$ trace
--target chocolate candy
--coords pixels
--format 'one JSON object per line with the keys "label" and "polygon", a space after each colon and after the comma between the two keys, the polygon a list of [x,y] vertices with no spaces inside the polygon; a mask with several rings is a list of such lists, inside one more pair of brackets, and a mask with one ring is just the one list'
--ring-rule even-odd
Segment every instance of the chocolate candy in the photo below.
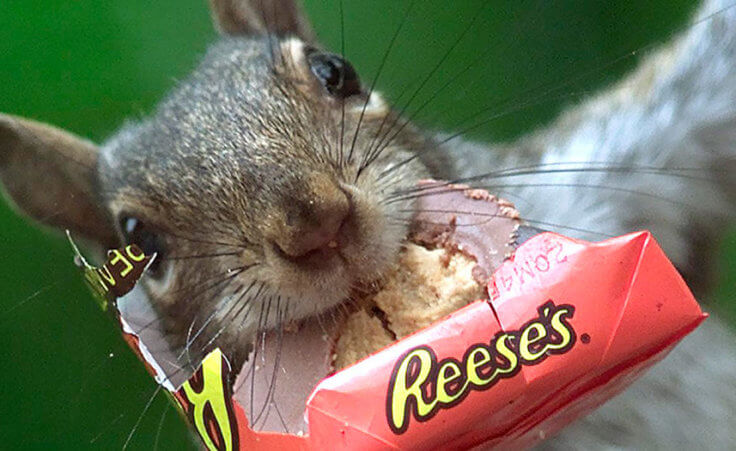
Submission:
{"label": "chocolate candy", "polygon": [[406,245],[395,268],[381,290],[361,301],[361,308],[348,314],[342,309],[304,321],[293,331],[269,332],[256,343],[249,359],[235,382],[235,398],[241,405],[255,430],[286,432],[293,434],[304,433],[308,430],[303,417],[306,400],[317,383],[331,372],[373,352],[417,329],[426,326],[459,308],[480,298],[487,298],[485,286],[491,273],[514,251],[520,222],[519,215],[511,203],[493,196],[486,191],[427,179],[417,187],[416,213]]}

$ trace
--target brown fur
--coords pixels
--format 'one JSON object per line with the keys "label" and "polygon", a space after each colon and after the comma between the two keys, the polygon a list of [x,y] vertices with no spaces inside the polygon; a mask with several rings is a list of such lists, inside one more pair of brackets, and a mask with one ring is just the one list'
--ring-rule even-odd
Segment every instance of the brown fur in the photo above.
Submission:
{"label": "brown fur", "polygon": [[[376,280],[396,258],[412,201],[385,202],[394,189],[413,187],[414,181],[427,176],[448,176],[452,166],[447,158],[433,151],[435,143],[412,127],[406,127],[379,157],[358,174],[362,161],[367,157],[382,123],[395,121],[395,115],[375,92],[369,100],[367,92],[341,100],[327,93],[306,64],[303,41],[283,34],[307,36],[302,19],[263,20],[271,11],[260,11],[254,2],[213,2],[220,29],[232,34],[213,45],[196,71],[167,97],[149,119],[127,126],[97,151],[91,144],[76,139],[72,151],[46,156],[57,149],[40,146],[11,146],[9,158],[25,160],[26,168],[4,165],[3,182],[20,209],[37,220],[53,214],[51,225],[69,229],[107,247],[112,229],[121,240],[118,223],[126,217],[135,217],[161,237],[167,251],[159,256],[162,276],[143,281],[152,304],[160,314],[172,345],[198,355],[218,345],[237,362],[256,329],[322,312],[347,298],[354,287]],[[59,177],[35,177],[32,184],[22,184],[33,160],[50,161],[49,173],[59,172]],[[64,192],[70,177],[86,183],[84,192],[69,198],[47,199],[48,192]],[[20,138],[46,141],[63,132],[40,126]],[[84,171],[68,176],[73,152],[84,153],[87,163]],[[417,154],[421,155],[379,183],[375,180],[384,170]],[[49,200],[39,207],[28,201],[36,198]],[[259,34],[265,24],[270,27],[268,35]],[[298,11],[294,3],[284,12]],[[10,117],[3,124],[14,124]]]}

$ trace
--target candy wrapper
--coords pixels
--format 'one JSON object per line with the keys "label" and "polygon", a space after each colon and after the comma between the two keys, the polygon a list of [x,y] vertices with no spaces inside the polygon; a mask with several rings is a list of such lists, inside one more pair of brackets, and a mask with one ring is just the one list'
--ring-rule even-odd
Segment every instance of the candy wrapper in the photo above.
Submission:
{"label": "candy wrapper", "polygon": [[[259,421],[245,415],[249,410],[235,399],[229,362],[218,349],[210,353],[190,378],[180,385],[163,376],[166,372],[121,314],[121,323],[133,346],[156,378],[172,395],[208,449],[424,449],[476,447],[510,449],[531,447],[616,395],[662,358],[684,337],[706,318],[674,267],[648,232],[638,232],[596,243],[576,240],[552,233],[540,233],[524,243],[490,276],[486,297],[324,379],[313,388],[304,408],[308,431],[292,434],[255,430],[250,427]],[[114,250],[106,268],[128,268],[117,254],[141,259],[141,252],[134,249],[131,255]],[[289,374],[289,360],[301,356],[282,356],[281,370]],[[280,383],[285,390],[291,389],[288,378]],[[100,274],[85,264],[88,273]]]}

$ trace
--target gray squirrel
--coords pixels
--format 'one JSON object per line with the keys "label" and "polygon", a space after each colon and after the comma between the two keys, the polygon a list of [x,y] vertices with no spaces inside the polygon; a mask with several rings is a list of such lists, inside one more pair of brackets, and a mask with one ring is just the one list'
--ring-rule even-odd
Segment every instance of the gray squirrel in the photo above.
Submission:
{"label": "gray squirrel", "polygon": [[[513,179],[519,188],[504,188],[531,201],[522,215],[552,224],[616,234],[644,228],[651,230],[675,264],[694,281],[711,248],[736,213],[736,8],[721,0],[706,0],[693,20],[703,20],[645,59],[632,74],[604,92],[567,111],[552,124],[514,142],[495,145],[468,142],[425,131],[402,121],[378,93],[363,84],[348,60],[320,48],[298,4],[291,0],[210,0],[213,16],[223,37],[209,49],[199,67],[169,95],[149,118],[129,124],[100,146],[52,127],[12,116],[0,115],[0,181],[18,210],[44,224],[71,231],[99,248],[115,247],[122,241],[134,241],[160,257],[144,281],[147,297],[158,312],[173,347],[200,347],[211,337],[238,362],[245,358],[241,344],[261,328],[318,313],[342,301],[353,287],[377,279],[397,254],[414,201],[401,195],[421,178],[463,179],[508,168],[560,169],[545,181],[574,189],[535,190],[535,172]],[[713,316],[668,357],[630,389],[542,446],[586,449],[591,447],[736,449],[736,338]],[[277,300],[284,315],[257,315]],[[194,325],[202,331],[199,343],[191,340]],[[590,185],[620,187],[626,189],[584,189]]]}

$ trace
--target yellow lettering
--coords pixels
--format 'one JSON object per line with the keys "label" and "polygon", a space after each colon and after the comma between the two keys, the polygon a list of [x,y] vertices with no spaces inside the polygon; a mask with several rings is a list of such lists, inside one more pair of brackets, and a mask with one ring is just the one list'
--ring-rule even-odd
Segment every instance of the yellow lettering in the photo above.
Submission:
{"label": "yellow lettering", "polygon": [[568,327],[562,322],[561,317],[571,312],[565,308],[561,308],[555,312],[551,319],[550,324],[553,329],[562,337],[560,344],[549,344],[548,347],[552,349],[561,349],[567,347],[571,343],[572,334]]}
{"label": "yellow lettering", "polygon": [[[468,358],[466,366],[467,370],[467,377],[469,382],[477,386],[482,386],[487,384],[494,380],[492,376],[487,379],[482,378],[477,371],[479,367],[481,367],[491,361],[491,356],[489,351],[483,346],[477,346],[468,354]],[[481,355],[481,359],[477,359],[477,355]]]}
{"label": "yellow lettering", "polygon": [[[409,353],[401,362],[397,369],[392,393],[391,394],[391,423],[396,430],[402,430],[409,421],[409,412],[407,412],[407,405],[410,398],[414,399],[417,406],[417,412],[420,417],[430,413],[437,401],[433,400],[430,404],[426,404],[422,396],[422,391],[421,387],[425,382],[430,374],[433,361],[433,357],[427,349],[419,348]],[[407,380],[409,368],[413,361],[417,361],[419,366],[417,375],[413,382],[409,385]]]}
{"label": "yellow lettering", "polygon": [[113,249],[108,252],[108,255],[113,254],[114,256],[108,261],[109,265],[114,266],[119,262],[122,262],[124,265],[124,269],[120,273],[120,277],[125,277],[133,268],[132,264],[129,262],[121,252],[115,249]]}
{"label": "yellow lettering", "polygon": [[[532,345],[544,339],[547,334],[546,329],[542,323],[535,322],[530,324],[527,328],[522,331],[519,346],[519,355],[525,360],[530,362],[535,360],[546,353],[547,349],[544,345],[538,352],[533,352],[528,348]],[[534,337],[530,337],[533,330],[537,333]]]}
{"label": "yellow lettering", "polygon": [[497,373],[504,374],[509,373],[514,371],[518,364],[518,358],[516,354],[508,345],[507,340],[511,336],[508,334],[501,334],[497,339],[495,343],[496,351],[509,362],[508,368],[498,368],[492,377],[495,377]]}
{"label": "yellow lettering", "polygon": [[104,312],[107,308],[108,301],[107,298],[109,290],[100,276],[93,267],[84,269],[84,277],[88,285],[91,289],[95,298]]}
{"label": "yellow lettering", "polygon": [[463,393],[467,385],[467,381],[462,387],[456,391],[455,395],[451,395],[447,393],[447,385],[451,383],[463,374],[462,373],[460,367],[454,362],[448,361],[440,367],[437,379],[437,401],[444,404],[448,404],[459,398]]}
{"label": "yellow lettering", "polygon": [[[396,362],[389,386],[386,408],[390,427],[397,434],[403,434],[409,426],[410,417],[414,415],[419,422],[427,421],[440,409],[449,409],[471,390],[482,390],[502,379],[513,377],[522,365],[532,365],[545,359],[547,355],[562,354],[568,351],[573,343],[575,332],[571,326],[564,321],[566,317],[572,318],[576,307],[566,304],[557,308],[551,300],[536,309],[540,316],[525,324],[521,330],[500,332],[488,344],[476,344],[470,347],[465,354],[462,363],[450,358],[439,364],[433,351],[425,345],[411,350],[400,360]],[[549,343],[556,340],[556,333],[561,337],[561,344]]]}
{"label": "yellow lettering", "polygon": [[[139,249],[138,247],[131,244],[125,247],[125,251],[128,257],[132,260],[136,262],[139,262],[144,260],[146,256],[145,256],[144,252]],[[136,249],[141,252],[138,254],[136,254]]]}
{"label": "yellow lettering", "polygon": [[117,285],[116,284],[116,282],[114,278],[107,267],[106,266],[102,266],[102,267],[96,269],[97,273],[101,276],[101,278],[111,286]]}
{"label": "yellow lettering", "polygon": [[[194,391],[189,380],[181,386],[191,406],[191,417],[195,427],[202,439],[206,447],[210,450],[234,450],[233,434],[235,433],[228,410],[222,371],[223,359],[221,351],[217,348],[203,360],[201,365],[202,387],[200,391]],[[205,417],[206,408],[209,411],[221,434],[222,443],[216,443],[211,436]]]}

